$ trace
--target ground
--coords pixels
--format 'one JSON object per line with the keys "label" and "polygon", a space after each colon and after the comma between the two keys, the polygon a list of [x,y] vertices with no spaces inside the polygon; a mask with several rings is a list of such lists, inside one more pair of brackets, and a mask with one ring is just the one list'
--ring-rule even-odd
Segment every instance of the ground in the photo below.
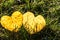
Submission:
{"label": "ground", "polygon": [[31,35],[25,30],[23,26],[22,27],[17,33],[13,32],[9,32],[11,31],[5,29],[5,27],[4,29],[0,23],[0,40],[60,40],[60,0],[0,0],[0,18],[4,15],[9,15],[9,16],[15,11],[19,11],[23,13],[23,14],[28,11],[33,12],[35,16],[39,15],[43,15],[46,21],[46,25],[47,24],[45,28],[39,32],[33,35]]}

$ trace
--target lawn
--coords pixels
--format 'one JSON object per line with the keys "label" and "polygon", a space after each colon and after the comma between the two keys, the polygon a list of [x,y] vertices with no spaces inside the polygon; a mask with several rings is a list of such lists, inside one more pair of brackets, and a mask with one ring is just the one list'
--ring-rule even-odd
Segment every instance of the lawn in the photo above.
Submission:
{"label": "lawn", "polygon": [[[12,13],[15,11],[20,11],[23,15],[25,12],[29,11],[31,12],[34,13],[35,16],[37,16],[37,15],[42,15],[45,19],[46,20],[46,25],[45,28],[43,28],[40,32],[37,32],[36,34],[33,34],[33,35],[29,34],[25,29],[24,26],[22,25],[21,29],[18,32],[12,32],[6,29],[4,27],[2,27],[2,25],[0,24],[0,40],[60,40],[60,0],[0,0],[0,18],[5,15],[11,16]],[[0,20],[1,20],[1,19]]]}

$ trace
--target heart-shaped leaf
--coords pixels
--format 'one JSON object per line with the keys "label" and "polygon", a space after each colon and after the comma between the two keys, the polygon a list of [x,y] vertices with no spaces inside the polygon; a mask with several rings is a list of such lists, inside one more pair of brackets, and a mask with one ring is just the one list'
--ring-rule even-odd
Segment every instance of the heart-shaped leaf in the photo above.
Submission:
{"label": "heart-shaped leaf", "polygon": [[28,32],[28,33],[33,34],[40,31],[44,28],[46,24],[45,20],[43,16],[39,15],[36,17],[35,17],[33,13],[29,12],[26,12],[23,16],[23,24],[25,28]]}
{"label": "heart-shaped leaf", "polygon": [[1,24],[5,29],[9,29],[8,30],[17,32],[20,27],[21,29],[22,23],[22,19],[23,17],[21,13],[17,11],[13,13],[12,16],[5,16],[1,17]]}

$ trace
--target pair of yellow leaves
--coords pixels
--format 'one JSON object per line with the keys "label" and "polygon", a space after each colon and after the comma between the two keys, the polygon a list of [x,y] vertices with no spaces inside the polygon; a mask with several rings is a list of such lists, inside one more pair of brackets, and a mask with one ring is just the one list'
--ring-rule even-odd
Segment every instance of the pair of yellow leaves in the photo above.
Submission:
{"label": "pair of yellow leaves", "polygon": [[1,24],[4,28],[9,30],[12,31],[17,32],[19,29],[19,27],[20,29],[23,23],[24,28],[29,32],[27,33],[33,34],[37,32],[38,32],[43,29],[46,24],[45,19],[42,17],[44,16],[38,15],[36,18],[33,13],[29,12],[26,12],[26,13],[22,15],[22,13],[18,11],[17,11],[13,13],[12,12],[12,16],[5,16],[1,17]]}

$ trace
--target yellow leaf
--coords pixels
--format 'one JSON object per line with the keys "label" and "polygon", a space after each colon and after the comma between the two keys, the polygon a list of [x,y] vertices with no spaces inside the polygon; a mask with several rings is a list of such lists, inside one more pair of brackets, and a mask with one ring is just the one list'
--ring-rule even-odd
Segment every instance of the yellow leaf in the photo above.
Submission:
{"label": "yellow leaf", "polygon": [[43,16],[39,15],[36,17],[35,17],[33,13],[29,12],[26,12],[23,16],[23,24],[25,28],[28,32],[28,33],[33,34],[40,31],[44,28],[46,24],[45,20]]}
{"label": "yellow leaf", "polygon": [[21,12],[17,11],[13,13],[12,16],[5,16],[1,17],[1,24],[5,29],[9,29],[8,30],[17,32],[20,27],[21,29],[22,24],[22,20],[23,16],[22,16]]}

